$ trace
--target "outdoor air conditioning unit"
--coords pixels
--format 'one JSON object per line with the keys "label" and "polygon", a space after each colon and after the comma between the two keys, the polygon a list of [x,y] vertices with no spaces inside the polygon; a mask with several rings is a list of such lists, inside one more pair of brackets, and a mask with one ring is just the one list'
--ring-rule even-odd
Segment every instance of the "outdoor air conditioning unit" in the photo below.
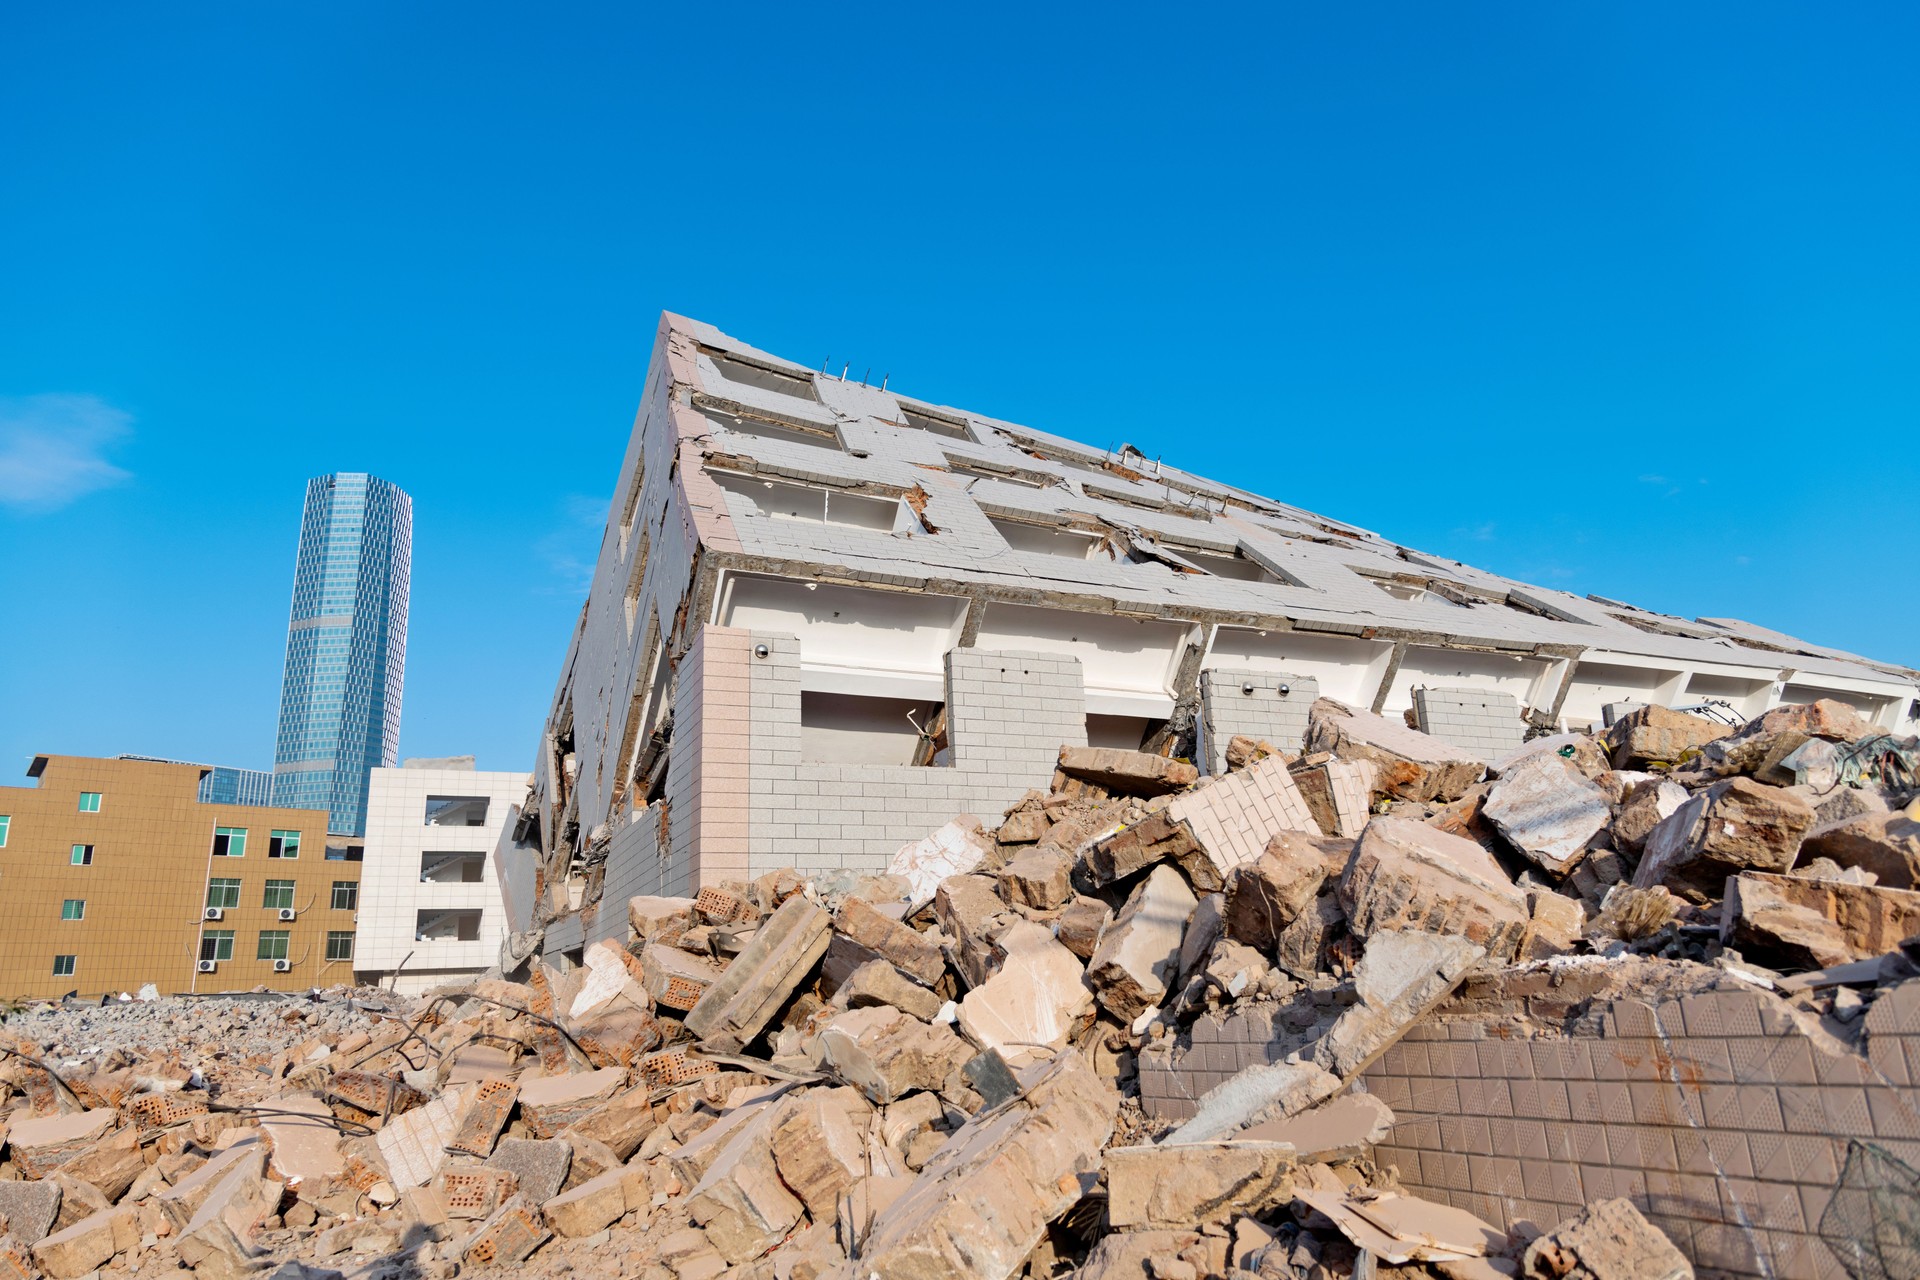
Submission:
{"label": "outdoor air conditioning unit", "polygon": [[296,909],[290,908],[280,908],[277,917],[280,922],[294,922],[297,918],[297,913]]}
{"label": "outdoor air conditioning unit", "polygon": [[207,907],[202,916],[205,921],[217,922],[223,920],[223,909],[218,907]]}
{"label": "outdoor air conditioning unit", "polygon": [[[273,968],[275,973],[286,973],[291,971],[292,965],[292,961],[285,959],[281,959],[273,961]],[[283,919],[291,915],[291,912],[283,913]]]}
{"label": "outdoor air conditioning unit", "polygon": [[212,960],[201,960],[197,962],[197,971],[200,973],[215,973],[218,964]]}

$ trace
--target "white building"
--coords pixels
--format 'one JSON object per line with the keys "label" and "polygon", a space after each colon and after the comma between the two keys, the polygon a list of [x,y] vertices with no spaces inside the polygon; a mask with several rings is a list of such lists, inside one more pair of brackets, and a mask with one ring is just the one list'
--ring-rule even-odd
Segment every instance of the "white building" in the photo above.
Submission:
{"label": "white building", "polygon": [[372,770],[357,923],[354,967],[359,980],[413,993],[481,972],[496,964],[505,922],[492,854],[511,809],[523,801],[530,781],[527,773],[475,771],[468,757],[463,768],[456,761],[434,760]]}

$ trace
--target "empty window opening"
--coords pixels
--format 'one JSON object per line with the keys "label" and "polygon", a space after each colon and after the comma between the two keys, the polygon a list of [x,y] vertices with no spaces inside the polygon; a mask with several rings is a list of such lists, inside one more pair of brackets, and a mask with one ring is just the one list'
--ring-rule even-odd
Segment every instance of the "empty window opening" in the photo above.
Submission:
{"label": "empty window opening", "polygon": [[270,835],[267,856],[271,858],[297,859],[300,847],[301,833],[293,830],[273,830]]}
{"label": "empty window opening", "polygon": [[809,763],[949,766],[953,760],[947,736],[944,704],[913,700],[806,691],[801,694],[801,759]]}
{"label": "empty window opening", "polygon": [[95,845],[76,844],[71,847],[70,858],[70,865],[79,866],[89,866],[93,864]]}
{"label": "empty window opening", "polygon": [[199,958],[203,961],[221,962],[230,961],[233,955],[235,930],[208,930],[202,933]]}
{"label": "empty window opening", "polygon": [[207,908],[232,909],[239,906],[242,881],[237,878],[214,878],[209,880],[206,904]]}
{"label": "empty window opening", "polygon": [[331,887],[330,907],[334,910],[352,911],[357,909],[358,883],[353,881],[333,881]]}
{"label": "empty window opening", "polygon": [[417,913],[416,926],[416,941],[425,942],[458,941],[470,942],[479,940],[482,912],[478,909],[465,910],[422,910]]}
{"label": "empty window opening", "polygon": [[256,955],[256,959],[266,961],[275,961],[289,959],[290,931],[284,930],[264,930],[259,933]]}
{"label": "empty window opening", "polygon": [[53,976],[72,976],[76,973],[77,957],[72,954],[64,955],[55,955],[53,963]]}
{"label": "empty window opening", "polygon": [[732,383],[814,402],[818,400],[812,375],[793,372],[754,362],[712,349],[704,349],[722,378]]}
{"label": "empty window opening", "polygon": [[484,796],[438,796],[429,795],[425,803],[424,826],[483,827],[486,822],[489,798]]}
{"label": "empty window opening", "polygon": [[844,444],[836,431],[830,428],[797,425],[706,408],[701,410],[711,426],[758,439],[803,445],[845,452]]}
{"label": "empty window opening", "polygon": [[85,899],[65,899],[62,905],[61,920],[66,921],[82,921],[85,916]]}
{"label": "empty window opening", "polygon": [[247,832],[245,828],[215,827],[212,852],[215,857],[240,858],[244,856]]}
{"label": "empty window opening", "polygon": [[326,961],[331,962],[352,961],[355,935],[352,931],[328,931],[326,935]]}
{"label": "empty window opening", "polygon": [[485,854],[472,852],[426,852],[422,854],[420,877],[421,883],[452,884],[460,883],[475,884],[483,883]]}
{"label": "empty window opening", "polygon": [[265,880],[262,907],[269,910],[290,909],[294,907],[294,898],[295,882],[291,880],[277,879]]}
{"label": "empty window opening", "polygon": [[1149,740],[1159,736],[1166,725],[1166,720],[1158,718],[1089,713],[1086,718],[1086,730],[1089,747],[1110,748],[1133,751],[1141,750]]}
{"label": "empty window opening", "polygon": [[1280,580],[1261,565],[1237,550],[1229,553],[1188,547],[1173,543],[1160,543],[1164,549],[1217,577],[1253,582],[1276,583]]}
{"label": "empty window opening", "polygon": [[900,407],[903,419],[909,427],[969,442],[975,442],[966,420],[951,417],[918,407],[909,406],[903,403]]}
{"label": "empty window opening", "polygon": [[1012,550],[1085,560],[1094,558],[1102,548],[1103,540],[1096,535],[1063,527],[1042,525],[990,516],[990,521]]}
{"label": "empty window opening", "polygon": [[885,532],[918,528],[920,524],[897,498],[879,498],[729,472],[714,471],[709,473],[724,491],[745,501],[753,514],[772,519],[866,529]]}

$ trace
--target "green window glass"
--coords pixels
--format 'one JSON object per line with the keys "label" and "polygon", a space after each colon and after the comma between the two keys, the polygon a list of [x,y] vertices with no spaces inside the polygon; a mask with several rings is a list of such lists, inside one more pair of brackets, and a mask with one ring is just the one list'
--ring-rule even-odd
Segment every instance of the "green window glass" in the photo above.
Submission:
{"label": "green window glass", "polygon": [[66,921],[78,921],[84,919],[85,907],[85,901],[81,899],[65,899],[62,905],[61,920]]}
{"label": "green window glass", "polygon": [[299,831],[281,830],[272,830],[270,837],[267,857],[293,859],[298,858],[300,843],[300,835]]}
{"label": "green window glass", "polygon": [[76,955],[58,955],[54,956],[53,971],[53,976],[73,976],[76,970]]}
{"label": "green window glass", "polygon": [[201,961],[228,961],[232,959],[235,930],[209,930],[202,933],[200,955]]}
{"label": "green window glass", "polygon": [[260,960],[284,960],[288,958],[290,931],[281,930],[261,931],[259,938],[256,958]]}
{"label": "green window glass", "polygon": [[262,907],[268,909],[291,909],[294,905],[294,881],[270,879],[266,881]]}
{"label": "green window glass", "polygon": [[337,881],[332,883],[331,904],[332,910],[357,910],[357,899],[358,883],[350,881],[344,882]]}
{"label": "green window glass", "polygon": [[89,813],[96,813],[100,811],[103,793],[91,792],[81,792],[79,798],[78,812]]}
{"label": "green window glass", "polygon": [[330,962],[349,961],[353,958],[354,933],[350,931],[328,931],[326,938],[326,960]]}
{"label": "green window glass", "polygon": [[0,815],[0,848],[4,848],[7,843],[10,827],[10,815]]}
{"label": "green window glass", "polygon": [[70,858],[70,865],[79,866],[89,866],[93,864],[94,850],[94,845],[75,844],[71,847]]}
{"label": "green window glass", "polygon": [[216,827],[214,835],[213,856],[239,858],[244,856],[247,830],[243,828]]}
{"label": "green window glass", "polygon": [[207,906],[211,908],[231,909],[239,907],[242,881],[237,878],[212,878],[208,883]]}

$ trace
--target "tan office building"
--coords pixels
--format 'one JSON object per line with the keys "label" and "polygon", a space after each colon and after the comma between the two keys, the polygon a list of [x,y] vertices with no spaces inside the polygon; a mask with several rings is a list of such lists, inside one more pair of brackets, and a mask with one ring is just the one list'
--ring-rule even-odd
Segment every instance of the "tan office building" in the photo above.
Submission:
{"label": "tan office building", "polygon": [[36,757],[27,773],[36,785],[0,788],[0,998],[30,998],[134,992],[151,982],[164,994],[269,988],[293,991],[351,981],[360,871],[358,840],[328,846],[325,811],[200,803],[196,796],[204,765],[47,755]]}

